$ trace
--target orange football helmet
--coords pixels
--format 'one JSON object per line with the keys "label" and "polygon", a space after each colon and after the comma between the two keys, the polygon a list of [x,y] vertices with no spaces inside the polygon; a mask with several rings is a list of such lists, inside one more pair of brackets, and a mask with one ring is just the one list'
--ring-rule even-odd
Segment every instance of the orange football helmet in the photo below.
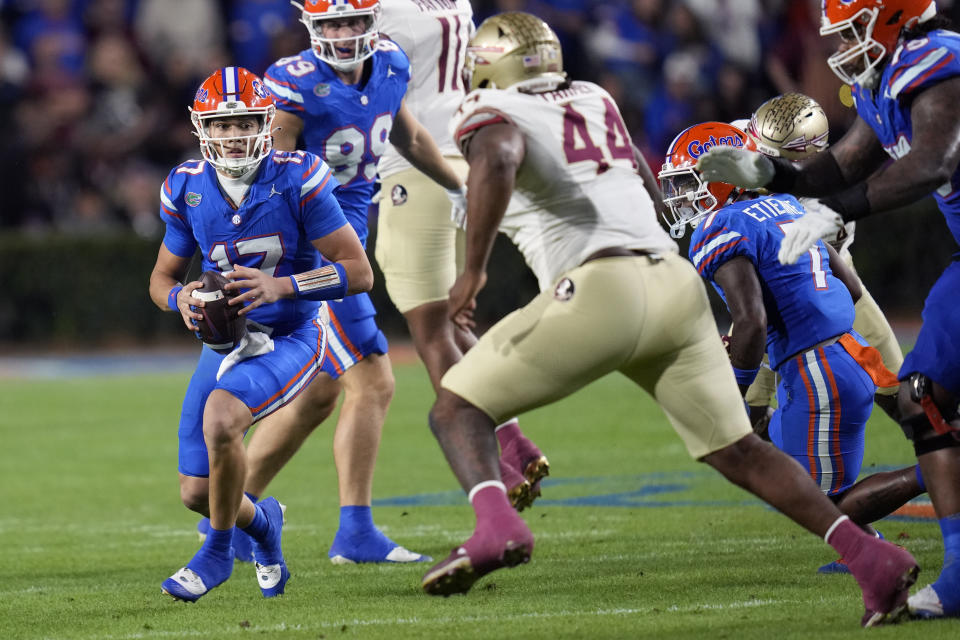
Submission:
{"label": "orange football helmet", "polygon": [[[354,69],[375,53],[379,39],[379,24],[381,9],[379,0],[305,0],[302,4],[294,0],[290,3],[302,11],[300,21],[308,30],[315,55],[338,71],[348,72]],[[341,38],[328,38],[323,35],[322,23],[327,20],[336,19],[347,19],[357,17],[365,20],[365,30],[359,35]],[[348,41],[353,50],[353,57],[340,58],[337,48],[344,48]]]}
{"label": "orange football helmet", "polygon": [[[191,117],[203,156],[214,167],[236,177],[245,174],[256,167],[272,148],[272,125],[275,114],[274,100],[258,77],[247,69],[240,67],[226,67],[217,70],[203,82],[196,93],[191,112]],[[211,135],[210,122],[238,116],[255,116],[259,123],[258,131],[252,135],[234,136],[227,138]],[[240,140],[245,146],[244,157],[226,157],[225,144]]]}
{"label": "orange football helmet", "polygon": [[935,0],[822,0],[822,21],[820,31],[821,36],[839,34],[844,44],[839,50],[829,57],[828,64],[835,74],[848,84],[858,84],[872,89],[879,78],[879,64],[895,50],[902,28],[910,28],[935,16],[937,10]]}
{"label": "orange football helmet", "polygon": [[744,190],[731,184],[720,182],[704,183],[696,167],[697,159],[713,146],[724,145],[756,151],[756,144],[745,132],[727,123],[721,122],[705,122],[688,128],[677,135],[669,147],[662,169],[657,175],[667,208],[663,215],[672,237],[679,238],[684,235],[686,225],[695,226],[704,216],[736,199]]}

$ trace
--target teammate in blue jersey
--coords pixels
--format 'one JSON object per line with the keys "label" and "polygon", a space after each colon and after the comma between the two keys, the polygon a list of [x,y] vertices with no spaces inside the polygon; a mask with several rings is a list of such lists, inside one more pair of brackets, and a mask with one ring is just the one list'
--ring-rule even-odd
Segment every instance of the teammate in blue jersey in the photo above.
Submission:
{"label": "teammate in blue jersey", "polygon": [[[842,139],[822,153],[796,164],[737,150],[713,149],[697,163],[706,179],[820,198],[809,203],[806,215],[786,229],[778,259],[792,264],[821,237],[834,233],[846,222],[912,203],[932,193],[955,239],[960,243],[960,93],[960,38],[938,14],[933,0],[824,0],[821,35],[841,35],[841,46],[827,63],[852,89],[859,117]],[[901,382],[898,404],[903,430],[912,443],[942,530],[945,562],[938,579],[909,598],[910,612],[921,617],[960,616],[960,339],[960,317],[955,311],[960,294],[960,263],[955,256],[928,294],[923,311],[923,322],[914,350],[907,355],[898,375]]]}
{"label": "teammate in blue jersey", "polygon": [[[333,170],[338,184],[335,193],[346,216],[363,243],[367,236],[367,215],[375,185],[377,162],[389,142],[396,146],[414,166],[439,183],[463,206],[464,192],[460,178],[444,160],[436,144],[403,104],[410,71],[406,56],[396,44],[379,37],[378,21],[380,8],[378,0],[320,0],[298,5],[313,47],[274,63],[265,74],[265,83],[278,101],[274,139],[277,149],[294,150],[302,133],[305,148],[320,155]],[[341,382],[345,393],[334,438],[334,452],[340,488],[340,524],[328,554],[333,563],[380,562],[420,562],[430,558],[409,551],[386,537],[374,525],[370,509],[374,466],[386,413],[395,388],[385,338],[375,322],[375,309],[367,295],[359,295],[330,303],[329,348],[322,375],[306,392],[313,398],[312,415],[303,415],[299,421],[257,429],[247,449],[254,466],[246,488],[259,496],[275,473],[335,405]]]}
{"label": "teammate in blue jersey", "polygon": [[[829,125],[825,114],[814,100],[801,94],[791,93],[774,97],[762,104],[748,120],[730,123],[742,130],[755,142],[758,150],[768,156],[798,160],[828,149]],[[912,465],[904,468],[872,474],[867,480],[846,491],[838,501],[839,508],[859,523],[871,522],[885,514],[883,498],[878,502],[876,498],[897,493],[904,495],[916,495],[922,492],[923,483],[918,465]],[[884,367],[892,371],[899,371],[904,356],[894,333],[883,313],[863,283],[858,279],[862,294],[855,302],[854,330],[880,353]],[[763,404],[763,414],[769,416],[774,411],[767,406],[776,388],[776,376],[766,362],[744,397],[753,413],[757,404]],[[835,236],[822,239],[835,249],[843,262],[856,275],[850,248],[855,239],[856,223],[850,222]],[[896,406],[899,383],[894,376],[889,376],[889,386],[879,387],[873,401],[894,420],[900,421]],[[849,569],[842,558],[819,567],[818,573],[848,573]]]}
{"label": "teammate in blue jersey", "polygon": [[859,280],[831,246],[823,242],[810,249],[799,264],[783,265],[776,259],[784,230],[805,212],[794,196],[778,194],[760,196],[728,184],[702,181],[695,167],[698,156],[713,144],[755,149],[754,141],[744,132],[726,123],[708,122],[685,129],[672,143],[660,177],[672,235],[683,236],[687,224],[694,226],[688,255],[700,274],[713,284],[729,308],[736,330],[730,337],[730,358],[743,394],[757,376],[765,349],[772,369],[782,378],[777,390],[778,408],[769,420],[770,441],[797,460],[819,486],[854,522],[870,530],[868,523],[888,514],[922,492],[913,469],[873,475],[857,483],[863,459],[865,426],[871,412],[876,387],[895,383],[894,377],[883,365],[879,354],[853,330],[855,299],[862,295]]}
{"label": "teammate in blue jersey", "polygon": [[[188,563],[162,584],[162,590],[177,599],[195,601],[230,577],[234,562],[232,543],[235,527],[252,538],[257,580],[265,598],[283,594],[289,575],[280,545],[285,508],[272,496],[256,504],[243,493],[247,461],[242,439],[249,426],[267,416],[298,412],[298,394],[318,374],[325,352],[326,331],[320,319],[325,300],[369,290],[374,276],[362,246],[336,200],[331,169],[317,156],[304,152],[285,153],[272,150],[273,100],[255,75],[243,68],[229,67],[217,70],[198,88],[191,115],[204,159],[184,162],[170,172],[161,189],[161,216],[167,228],[149,284],[150,297],[161,308],[179,312],[186,328],[194,332],[204,303],[192,295],[201,282],[182,283],[196,249],[200,249],[203,270],[218,270],[234,281],[225,286],[240,293],[232,301],[247,319],[248,333],[230,355],[220,355],[205,345],[186,393],[179,426],[179,465],[181,498],[187,507],[211,519],[204,544]],[[329,264],[318,267],[321,252]]]}

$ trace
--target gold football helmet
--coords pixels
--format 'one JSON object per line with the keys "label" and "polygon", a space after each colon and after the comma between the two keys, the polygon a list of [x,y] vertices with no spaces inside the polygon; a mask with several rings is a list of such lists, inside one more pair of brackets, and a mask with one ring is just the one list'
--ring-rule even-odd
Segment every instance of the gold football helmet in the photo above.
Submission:
{"label": "gold football helmet", "polygon": [[556,35],[544,21],[530,14],[519,12],[509,12],[492,16],[484,21],[477,29],[467,48],[464,72],[464,81],[470,89],[505,89],[523,82],[522,90],[535,92],[553,89],[567,79],[563,70],[561,46]]}
{"label": "gold football helmet", "polygon": [[787,93],[770,99],[764,103],[755,111],[750,120],[747,132],[757,145],[759,151],[769,156],[781,157],[791,160],[797,160],[814,154],[826,148],[828,143],[829,125],[826,115],[818,103],[808,96],[798,93]]}

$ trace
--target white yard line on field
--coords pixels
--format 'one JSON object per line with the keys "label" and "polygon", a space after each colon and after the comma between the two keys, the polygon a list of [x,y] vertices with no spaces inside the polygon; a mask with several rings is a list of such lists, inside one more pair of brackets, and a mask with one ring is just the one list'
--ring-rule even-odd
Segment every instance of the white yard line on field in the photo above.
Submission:
{"label": "white yard line on field", "polygon": [[[288,631],[316,631],[355,627],[390,626],[429,624],[435,630],[436,624],[460,624],[514,621],[533,619],[574,618],[643,615],[659,612],[682,613],[707,610],[744,609],[782,605],[788,601],[771,599],[753,599],[744,601],[725,603],[708,603],[679,606],[605,609],[564,610],[553,612],[530,612],[521,614],[505,615],[501,613],[486,615],[447,617],[405,617],[360,619],[356,618],[306,625],[302,624],[290,625],[284,623],[266,626],[252,625],[244,629],[244,633],[266,633]],[[192,630],[139,632],[130,634],[86,636],[100,640],[128,640],[164,637],[220,637],[224,633],[236,631],[233,626],[228,629],[206,631]]]}

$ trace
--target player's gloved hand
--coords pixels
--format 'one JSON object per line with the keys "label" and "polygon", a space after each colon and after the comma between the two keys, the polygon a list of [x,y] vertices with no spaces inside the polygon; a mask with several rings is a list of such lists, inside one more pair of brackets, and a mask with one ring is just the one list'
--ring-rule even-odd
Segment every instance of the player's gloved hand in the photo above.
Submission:
{"label": "player's gloved hand", "polygon": [[746,188],[757,188],[765,186],[774,177],[775,171],[772,161],[761,153],[740,149],[724,145],[712,147],[698,159],[696,167],[706,182],[723,182]]}
{"label": "player's gloved hand", "polygon": [[457,227],[466,230],[467,200],[467,188],[465,184],[458,189],[450,190],[445,191],[452,204],[451,213],[451,220]]}
{"label": "player's gloved hand", "polygon": [[781,225],[784,235],[778,255],[778,259],[781,263],[786,265],[794,263],[822,238],[834,236],[843,226],[843,220],[839,214],[823,204],[818,200],[811,198],[801,198],[800,202],[804,206],[806,213],[789,224]]}

